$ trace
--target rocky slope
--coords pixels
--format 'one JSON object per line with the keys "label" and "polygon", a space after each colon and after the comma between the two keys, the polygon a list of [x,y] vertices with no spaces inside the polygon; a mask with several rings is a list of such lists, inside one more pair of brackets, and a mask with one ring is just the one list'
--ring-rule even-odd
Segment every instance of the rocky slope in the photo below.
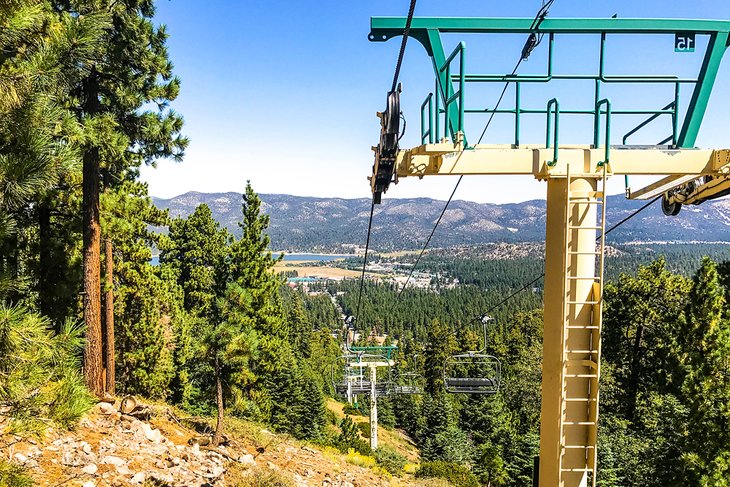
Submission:
{"label": "rocky slope", "polygon": [[[208,438],[187,426],[194,425],[195,419],[178,418],[167,406],[152,406],[152,418],[148,421],[121,414],[113,404],[101,403],[72,431],[49,429],[43,439],[26,439],[11,435],[0,436],[0,450],[5,458],[25,467],[38,485],[95,487],[102,486],[164,485],[173,486],[276,485],[350,487],[391,485],[391,480],[369,469],[350,464],[338,452],[326,451],[304,445],[285,436],[273,434],[250,423],[230,420],[227,445],[215,447],[206,444]],[[408,479],[399,479],[398,485],[413,485]],[[7,419],[0,416],[0,425]]]}
{"label": "rocky slope", "polygon": [[[294,251],[318,251],[351,252],[354,246],[363,245],[366,235],[370,201],[365,199],[318,198],[273,194],[262,194],[263,209],[271,218],[270,234],[273,248]],[[512,204],[485,204],[456,200],[451,203],[431,243],[431,247],[447,247],[495,242],[543,242],[545,233],[545,200],[535,200]],[[611,238],[616,242],[649,241],[730,241],[730,199],[722,199],[686,208],[676,217],[664,217],[657,203],[621,227]],[[379,251],[414,249],[421,248],[443,207],[444,202],[427,198],[397,199],[388,197],[375,209],[371,247]],[[172,216],[188,215],[201,203],[209,204],[217,221],[235,233],[239,234],[241,195],[236,193],[203,193],[191,192],[169,199],[152,198],[159,208],[169,208]],[[607,219],[609,226],[624,218],[645,203],[626,200],[622,195],[609,197]]]}

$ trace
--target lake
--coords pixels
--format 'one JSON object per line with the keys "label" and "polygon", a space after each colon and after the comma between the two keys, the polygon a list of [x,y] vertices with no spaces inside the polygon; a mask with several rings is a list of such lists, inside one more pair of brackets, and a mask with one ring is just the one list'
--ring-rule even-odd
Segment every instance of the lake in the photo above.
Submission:
{"label": "lake", "polygon": [[[339,259],[356,257],[354,254],[325,254],[303,253],[289,253],[284,255],[284,261],[331,261]],[[152,265],[159,265],[159,256],[154,256],[151,260]],[[276,252],[274,256],[279,255]]]}

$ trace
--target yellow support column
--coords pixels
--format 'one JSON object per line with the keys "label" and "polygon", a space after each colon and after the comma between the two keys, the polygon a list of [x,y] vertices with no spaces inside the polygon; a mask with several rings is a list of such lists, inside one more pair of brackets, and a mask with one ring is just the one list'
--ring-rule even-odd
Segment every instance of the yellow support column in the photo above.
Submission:
{"label": "yellow support column", "polygon": [[603,195],[597,192],[598,177],[594,175],[571,178],[568,172],[568,177],[548,178],[544,310],[544,351],[542,375],[542,397],[539,486],[544,487],[583,487],[587,485],[588,474],[594,467],[598,367],[597,363],[596,340],[599,330],[595,322],[595,303],[601,299],[594,293],[601,274],[596,272],[597,202]]}

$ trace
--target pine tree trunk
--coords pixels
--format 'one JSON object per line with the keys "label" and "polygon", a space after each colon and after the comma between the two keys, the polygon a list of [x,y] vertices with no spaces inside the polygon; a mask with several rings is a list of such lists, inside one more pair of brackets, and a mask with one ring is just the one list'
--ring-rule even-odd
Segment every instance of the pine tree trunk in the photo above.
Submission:
{"label": "pine tree trunk", "polygon": [[105,349],[106,357],[105,363],[106,367],[106,392],[111,395],[115,395],[115,361],[114,306],[113,271],[113,264],[112,243],[110,238],[105,239],[105,278],[106,282],[105,291],[105,339],[106,345]]}
{"label": "pine tree trunk", "polygon": [[[86,385],[91,392],[101,397],[104,389],[103,376],[100,265],[100,205],[99,201],[100,171],[100,156],[98,147],[87,147],[83,155],[83,279],[84,302],[83,315],[86,328],[86,338],[84,354],[84,373]],[[98,87],[94,73],[85,82],[86,99],[85,112],[91,115],[99,112]]]}
{"label": "pine tree trunk", "polygon": [[218,445],[221,439],[223,427],[224,414],[223,393],[220,364],[218,356],[216,354],[215,363],[216,396],[217,410],[217,419],[216,428],[213,440],[213,444]]}

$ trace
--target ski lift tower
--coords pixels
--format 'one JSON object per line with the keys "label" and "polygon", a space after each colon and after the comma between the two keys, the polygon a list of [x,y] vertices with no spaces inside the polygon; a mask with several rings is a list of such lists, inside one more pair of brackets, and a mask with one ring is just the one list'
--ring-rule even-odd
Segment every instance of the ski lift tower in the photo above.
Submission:
{"label": "ski lift tower", "polygon": [[[695,149],[695,142],[728,41],[730,21],[651,19],[546,19],[536,24],[532,18],[414,18],[408,35],[422,45],[433,63],[435,88],[421,106],[421,145],[408,149],[399,149],[400,117],[399,90],[389,93],[386,112],[381,113],[381,142],[376,148],[371,184],[375,204],[397,178],[445,175],[529,175],[547,183],[544,334],[539,475],[539,487],[568,487],[596,485],[598,396],[606,199],[605,179],[622,174],[627,177],[627,198],[648,199],[661,195],[663,212],[674,216],[684,204],[695,204],[730,193],[730,150]],[[447,56],[441,36],[445,34],[517,34],[547,37],[547,61],[542,74],[495,74],[466,72],[466,44],[462,42]],[[649,36],[666,38],[668,48],[680,52],[705,49],[698,75],[688,78],[673,75],[615,75],[606,70],[607,40],[630,35],[641,39]],[[565,35],[597,38],[597,72],[586,75],[563,74],[552,68],[557,39]],[[562,107],[555,97],[543,107],[527,107],[522,102],[521,91],[536,86],[549,95],[558,80],[581,80],[592,85],[593,96],[584,101],[584,109]],[[466,115],[510,114],[514,121],[514,140],[508,145],[475,144],[478,136],[465,130]],[[654,85],[658,91],[667,91],[668,104],[659,109],[655,107],[617,108],[631,102],[614,97],[615,106],[600,92],[608,86]],[[508,84],[508,108],[467,105],[467,87],[482,83]],[[593,140],[583,144],[566,143],[559,124],[567,116],[583,117],[593,128]],[[627,139],[657,119],[667,121],[672,135],[655,145],[627,145]],[[371,18],[370,41],[379,42],[404,35],[406,18]],[[521,120],[528,115],[545,117],[545,145],[521,144]],[[621,145],[612,145],[611,128],[619,117],[649,117],[624,136]],[[628,175],[661,176],[657,182],[633,192],[628,186]]]}
{"label": "ski lift tower", "polygon": [[[377,450],[378,446],[378,421],[377,400],[378,396],[387,393],[388,385],[384,383],[383,392],[379,391],[377,380],[377,369],[385,366],[388,370],[395,365],[391,355],[397,347],[381,347],[373,346],[363,347],[353,346],[349,349],[358,353],[347,362],[347,367],[360,370],[360,376],[364,374],[363,369],[367,368],[369,371],[369,384],[370,388],[369,392],[370,426],[370,446],[372,450]],[[375,351],[383,351],[382,355],[368,354],[363,353],[364,350]]]}

